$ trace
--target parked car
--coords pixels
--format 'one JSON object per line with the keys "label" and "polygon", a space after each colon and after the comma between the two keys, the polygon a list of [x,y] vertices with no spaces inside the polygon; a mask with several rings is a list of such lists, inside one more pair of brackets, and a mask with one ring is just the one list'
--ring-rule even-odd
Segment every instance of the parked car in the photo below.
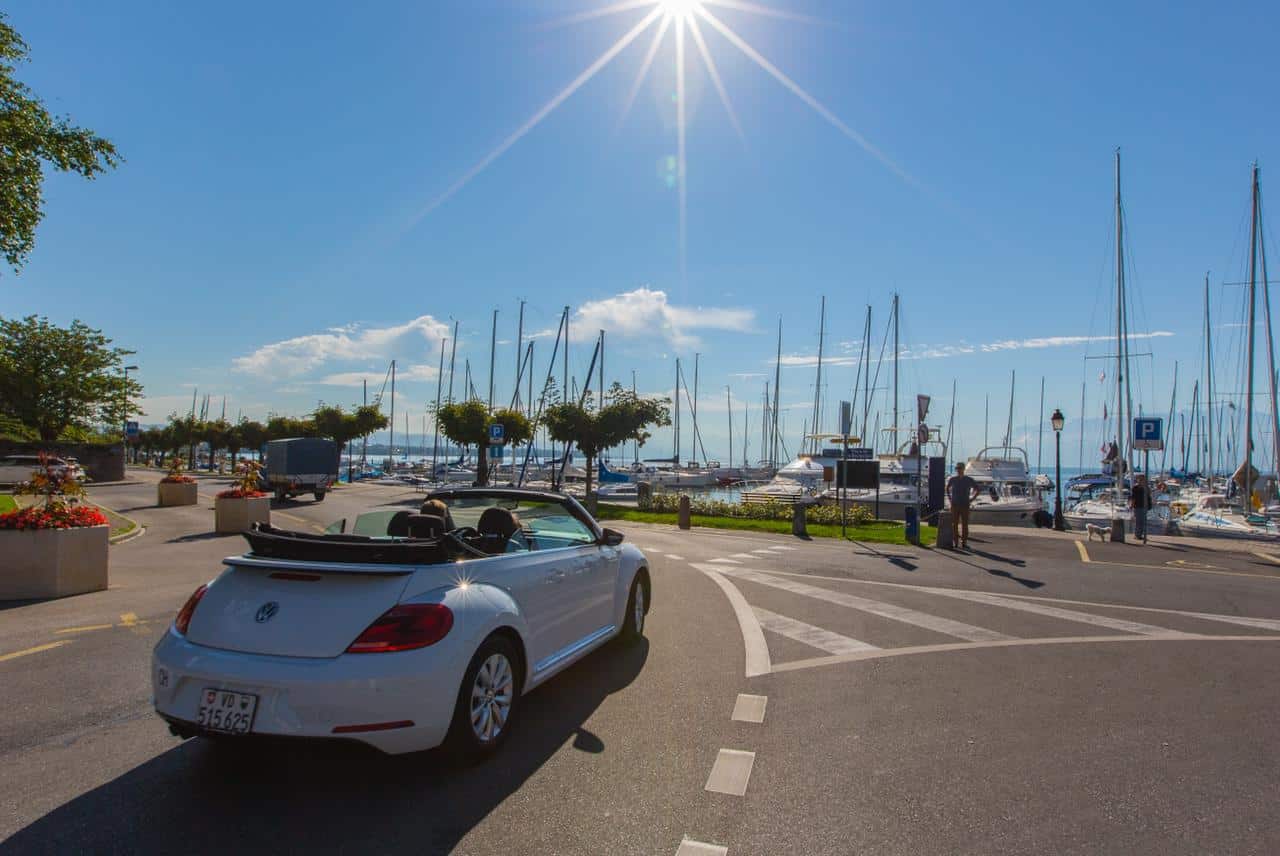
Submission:
{"label": "parked car", "polygon": [[[41,466],[39,455],[9,455],[0,457],[0,486],[11,486],[30,480],[33,472]],[[50,456],[47,460],[57,473],[69,472],[76,479],[83,479],[84,475],[78,463],[71,459]]]}
{"label": "parked car", "polygon": [[274,494],[278,502],[302,493],[312,493],[316,501],[322,501],[330,487],[338,479],[339,447],[333,440],[314,438],[291,438],[269,441],[266,445],[266,467],[261,477],[263,489]]}
{"label": "parked car", "polygon": [[603,528],[570,496],[523,489],[466,488],[432,493],[449,508],[445,517],[383,507],[334,524],[326,534],[291,532],[263,525],[246,534],[251,551],[225,560],[226,570],[193,593],[152,653],[154,707],[175,735],[240,739],[250,734],[358,740],[390,754],[448,745],[466,754],[483,755],[498,749],[519,720],[521,697],[615,637],[636,640],[643,634],[652,585],[645,556],[616,532]]}

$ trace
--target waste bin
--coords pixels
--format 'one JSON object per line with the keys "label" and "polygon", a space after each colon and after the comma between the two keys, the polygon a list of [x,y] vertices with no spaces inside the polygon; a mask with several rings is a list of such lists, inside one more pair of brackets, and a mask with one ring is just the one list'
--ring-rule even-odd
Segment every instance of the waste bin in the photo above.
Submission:
{"label": "waste bin", "polygon": [[907,506],[905,510],[905,536],[908,543],[918,545],[920,533],[919,510],[914,506]]}

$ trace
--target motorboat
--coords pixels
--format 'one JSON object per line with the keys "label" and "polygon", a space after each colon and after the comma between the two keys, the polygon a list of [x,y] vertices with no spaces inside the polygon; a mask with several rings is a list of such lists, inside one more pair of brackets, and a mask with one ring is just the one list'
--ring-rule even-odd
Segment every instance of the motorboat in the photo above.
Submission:
{"label": "motorboat", "polygon": [[971,503],[970,522],[977,524],[1014,526],[1033,526],[1036,521],[1036,513],[1044,509],[1043,489],[1048,480],[1037,481],[1030,476],[1027,453],[1022,448],[1001,446],[984,448],[966,462],[965,473],[977,482],[982,491]]}
{"label": "motorboat", "polygon": [[1201,496],[1192,510],[1176,520],[1177,532],[1187,535],[1244,539],[1271,540],[1280,539],[1280,530],[1275,521],[1264,515],[1255,513],[1246,515],[1224,495],[1215,493]]}

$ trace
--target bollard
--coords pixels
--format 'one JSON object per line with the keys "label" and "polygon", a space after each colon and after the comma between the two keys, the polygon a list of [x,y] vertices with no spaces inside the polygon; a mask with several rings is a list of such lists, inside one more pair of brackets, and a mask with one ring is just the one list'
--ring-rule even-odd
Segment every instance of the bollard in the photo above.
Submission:
{"label": "bollard", "polygon": [[1111,528],[1110,537],[1110,542],[1125,543],[1125,533],[1124,520],[1118,517],[1112,519],[1110,523]]}
{"label": "bollard", "polygon": [[793,503],[792,532],[793,536],[804,538],[808,538],[806,526],[806,504],[800,501]]}
{"label": "bollard", "polygon": [[918,510],[915,506],[907,506],[905,509],[904,518],[905,538],[907,542],[913,545],[919,546],[920,542],[919,532],[920,530],[920,524]]}
{"label": "bollard", "polygon": [[942,511],[937,516],[937,534],[936,547],[940,549],[950,549],[954,547],[953,518],[951,511]]}
{"label": "bollard", "polygon": [[679,499],[678,512],[678,527],[683,530],[687,530],[691,528],[691,504],[688,495],[681,495]]}
{"label": "bollard", "polygon": [[652,483],[647,481],[641,481],[636,484],[637,490],[637,507],[642,510],[648,509],[651,505],[653,493]]}

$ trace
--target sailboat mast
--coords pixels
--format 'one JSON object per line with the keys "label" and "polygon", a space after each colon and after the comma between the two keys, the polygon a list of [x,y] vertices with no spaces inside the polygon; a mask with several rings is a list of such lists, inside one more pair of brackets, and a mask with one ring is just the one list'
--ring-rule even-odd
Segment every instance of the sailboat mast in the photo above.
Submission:
{"label": "sailboat mast", "polygon": [[956,379],[953,378],[952,400],[951,401],[950,414],[948,422],[946,452],[951,454],[956,400]]}
{"label": "sailboat mast", "polygon": [[1042,375],[1039,416],[1039,422],[1037,452],[1037,473],[1041,472],[1042,468],[1043,434],[1044,412],[1045,382],[1045,377]]}
{"label": "sailboat mast", "polygon": [[775,367],[775,372],[773,396],[772,431],[770,459],[770,465],[776,469],[778,465],[779,425],[779,409],[780,371],[782,343],[782,319],[780,315],[778,323],[777,352]]}
{"label": "sailboat mast", "polygon": [[451,343],[448,396],[449,403],[453,403],[454,376],[455,370],[456,352],[457,338],[459,322],[455,320],[453,332],[453,337]]}
{"label": "sailboat mast", "polygon": [[[1168,420],[1169,430],[1171,435],[1174,423],[1176,404],[1176,397],[1178,381],[1178,362],[1175,361],[1173,380],[1173,386]],[[1169,448],[1171,444],[1166,441],[1164,450],[1162,451],[1160,469],[1167,472],[1167,462],[1169,455]]]}
{"label": "sailboat mast", "polygon": [[893,297],[893,340],[894,344],[893,363],[894,371],[893,394],[894,398],[893,419],[893,451],[896,452],[898,447],[899,407],[899,296],[896,292]]}
{"label": "sailboat mast", "polygon": [[1004,438],[1004,445],[1006,453],[1012,442],[1012,437],[1014,406],[1016,379],[1016,370],[1011,370],[1011,384],[1010,393],[1009,410],[1006,431]]}
{"label": "sailboat mast", "polygon": [[674,467],[678,468],[680,463],[680,399],[681,383],[680,360],[677,356],[675,361],[674,412],[673,419],[674,439],[672,460]]}
{"label": "sailboat mast", "polygon": [[1209,287],[1209,275],[1206,271],[1204,287],[1205,329],[1206,352],[1205,357],[1207,392],[1206,397],[1207,419],[1207,429],[1208,481],[1209,493],[1213,492],[1213,484],[1215,469],[1213,430],[1212,344],[1210,314]]}
{"label": "sailboat mast", "polygon": [[496,331],[498,315],[498,309],[493,310],[491,340],[491,345],[488,396],[487,403],[488,410],[491,414],[493,408],[494,382],[496,355]]}
{"label": "sailboat mast", "polygon": [[395,410],[394,411],[395,402],[396,360],[393,359],[391,363],[391,397],[389,426],[390,430],[389,447],[389,457],[394,466],[394,444]]}
{"label": "sailboat mast", "polygon": [[728,466],[732,467],[734,459],[733,452],[733,433],[732,400],[730,387],[726,385],[726,399],[728,411],[729,447]]}
{"label": "sailboat mast", "polygon": [[825,296],[822,296],[820,310],[820,324],[814,400],[812,415],[810,422],[810,433],[815,436],[811,443],[812,452],[817,453],[818,449],[816,436],[820,417],[820,412],[822,388],[822,368],[825,328]]}
{"label": "sailboat mast", "polygon": [[1114,467],[1116,497],[1122,489],[1123,467],[1121,461],[1126,460],[1124,430],[1124,382],[1125,378],[1124,317],[1123,230],[1121,198],[1121,160],[1119,147],[1115,152],[1115,233],[1117,306],[1116,311],[1116,333],[1117,355],[1116,386],[1116,442],[1117,455]]}
{"label": "sailboat mast", "polygon": [[867,425],[872,393],[871,386],[870,364],[871,334],[872,307],[868,303],[864,330],[863,341],[864,355],[861,360],[864,374],[863,399],[863,415],[860,435],[864,447],[867,445]]}
{"label": "sailboat mast", "polygon": [[1270,402],[1273,451],[1272,466],[1280,472],[1280,415],[1277,411],[1277,379],[1273,330],[1269,294],[1269,279],[1267,273],[1265,247],[1265,231],[1262,227],[1261,192],[1257,181],[1255,164],[1255,195],[1258,221],[1259,263],[1262,287],[1262,299],[1266,325],[1270,390]]}
{"label": "sailboat mast", "polygon": [[1245,420],[1245,463],[1243,501],[1245,515],[1252,510],[1252,438],[1253,414],[1256,302],[1258,230],[1258,206],[1259,202],[1258,167],[1255,161],[1252,171],[1252,184],[1251,237],[1248,301],[1247,370]]}
{"label": "sailboat mast", "polygon": [[438,416],[441,405],[441,400],[443,385],[443,370],[445,347],[446,342],[442,337],[437,383],[437,393],[434,420],[433,439],[432,472],[433,477],[436,473],[438,462],[438,443],[439,431]]}

